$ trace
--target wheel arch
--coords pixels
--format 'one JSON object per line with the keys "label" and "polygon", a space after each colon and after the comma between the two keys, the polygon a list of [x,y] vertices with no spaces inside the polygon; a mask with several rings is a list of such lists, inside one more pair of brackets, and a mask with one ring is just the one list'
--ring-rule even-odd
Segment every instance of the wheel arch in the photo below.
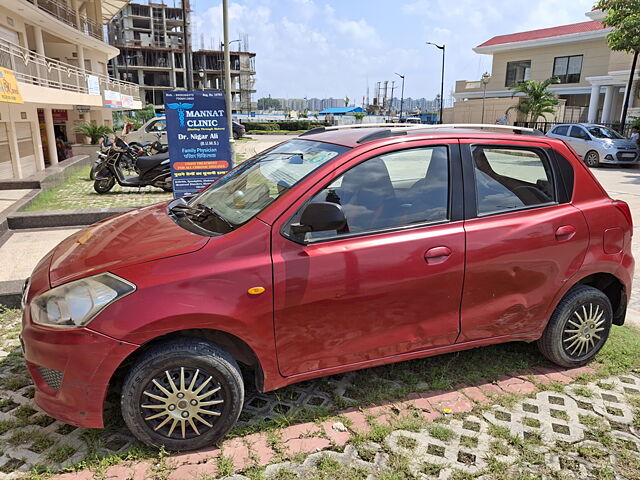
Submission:
{"label": "wheel arch", "polygon": [[609,298],[614,314],[612,323],[615,325],[623,325],[625,320],[627,301],[626,289],[622,281],[613,274],[605,272],[597,272],[584,277],[575,283],[572,287],[579,284],[591,286],[603,292]]}
{"label": "wheel arch", "polygon": [[243,340],[237,336],[221,330],[198,328],[173,331],[147,341],[125,358],[112,375],[109,382],[107,394],[119,390],[124,375],[135,362],[145,353],[159,344],[183,337],[193,337],[206,340],[226,351],[240,364],[253,369],[256,388],[260,391],[264,391],[264,377],[263,368],[258,357],[252,348]]}

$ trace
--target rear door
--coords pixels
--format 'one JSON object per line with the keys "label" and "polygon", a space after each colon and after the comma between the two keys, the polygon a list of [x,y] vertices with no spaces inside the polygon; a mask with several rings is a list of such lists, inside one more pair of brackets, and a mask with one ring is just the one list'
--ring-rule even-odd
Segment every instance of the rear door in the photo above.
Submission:
{"label": "rear door", "polygon": [[588,246],[588,228],[582,213],[570,204],[571,192],[567,191],[551,150],[543,142],[527,141],[522,143],[501,141],[495,142],[464,140],[462,146],[465,192],[465,225],[467,249],[464,289],[461,310],[461,334],[457,342],[463,342],[503,336],[516,336],[536,331],[546,319],[545,314],[555,295],[562,286],[581,266]]}
{"label": "rear door", "polygon": [[[272,227],[272,254],[274,270],[274,299],[276,344],[280,372],[286,376],[350,365],[454,343],[459,333],[459,313],[463,279],[465,242],[462,218],[461,173],[458,143],[414,142],[414,148],[394,146],[355,158],[320,181],[312,191],[292,205]],[[340,204],[347,219],[347,226],[339,231],[319,232],[295,235],[290,232],[289,225],[297,222],[304,205],[311,202],[331,202]]]}

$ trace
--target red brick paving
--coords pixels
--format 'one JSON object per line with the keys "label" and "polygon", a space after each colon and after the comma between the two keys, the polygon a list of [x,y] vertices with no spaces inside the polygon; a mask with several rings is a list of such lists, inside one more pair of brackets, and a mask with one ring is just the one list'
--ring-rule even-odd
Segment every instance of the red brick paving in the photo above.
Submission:
{"label": "red brick paving", "polygon": [[[466,386],[450,392],[435,391],[409,394],[405,401],[361,410],[352,408],[340,413],[346,420],[347,432],[333,427],[337,423],[342,423],[339,419],[328,420],[319,425],[308,423],[290,426],[277,431],[284,448],[290,456],[298,452],[310,453],[331,447],[345,445],[353,434],[368,434],[372,429],[366,417],[374,417],[378,424],[391,424],[396,415],[406,414],[412,409],[419,409],[427,419],[438,418],[443,410],[450,410],[454,413],[470,412],[476,404],[492,403],[492,397],[508,394],[531,394],[537,392],[537,386],[529,380],[542,384],[557,382],[567,384],[580,375],[594,374],[595,370],[591,367],[564,369],[557,367],[535,367],[530,371],[512,374],[500,378],[494,383],[484,383],[473,386]],[[275,451],[268,445],[266,433],[257,433],[240,438],[226,440],[220,449],[214,447],[196,452],[172,455],[167,460],[168,465],[178,467],[169,474],[169,480],[179,480],[217,474],[217,458],[221,453],[231,457],[236,471],[255,465],[267,465],[275,459]],[[152,465],[147,461],[132,464],[125,463],[107,468],[106,475],[109,480],[145,480],[152,475]],[[93,472],[85,470],[51,477],[55,480],[89,480],[94,478]]]}
{"label": "red brick paving", "polygon": [[531,382],[523,378],[515,376],[503,376],[498,379],[497,384],[501,389],[508,393],[523,395],[531,394],[537,391],[537,387]]}

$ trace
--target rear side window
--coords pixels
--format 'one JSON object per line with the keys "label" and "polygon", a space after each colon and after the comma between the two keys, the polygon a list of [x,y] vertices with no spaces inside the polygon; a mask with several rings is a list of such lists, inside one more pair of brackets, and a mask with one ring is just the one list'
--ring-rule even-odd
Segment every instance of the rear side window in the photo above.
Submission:
{"label": "rear side window", "polygon": [[550,166],[545,154],[536,150],[491,146],[473,146],[472,150],[476,187],[478,215],[485,215],[551,204],[557,200]]}
{"label": "rear side window", "polygon": [[563,136],[567,136],[569,128],[569,126],[565,125],[561,126],[559,126],[554,129],[553,132],[554,134]]}

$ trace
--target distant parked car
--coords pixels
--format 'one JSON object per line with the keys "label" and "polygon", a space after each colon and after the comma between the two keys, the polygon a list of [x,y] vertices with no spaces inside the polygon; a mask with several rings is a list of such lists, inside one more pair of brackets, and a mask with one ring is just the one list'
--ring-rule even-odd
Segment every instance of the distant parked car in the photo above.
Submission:
{"label": "distant parked car", "polygon": [[564,140],[575,150],[588,166],[597,167],[601,164],[635,165],[639,159],[638,146],[632,141],[622,136],[613,130],[604,126],[595,124],[581,123],[577,124],[561,124],[554,127],[548,132],[547,136]]}
{"label": "distant parked car", "polygon": [[[166,127],[166,119],[165,115],[160,117],[155,117],[149,120],[138,129],[129,133],[123,137],[126,142],[130,144],[142,144],[151,143],[159,140],[162,144],[166,145],[168,143]],[[233,134],[235,139],[241,138],[246,132],[245,127],[239,123],[234,121],[233,124]]]}

